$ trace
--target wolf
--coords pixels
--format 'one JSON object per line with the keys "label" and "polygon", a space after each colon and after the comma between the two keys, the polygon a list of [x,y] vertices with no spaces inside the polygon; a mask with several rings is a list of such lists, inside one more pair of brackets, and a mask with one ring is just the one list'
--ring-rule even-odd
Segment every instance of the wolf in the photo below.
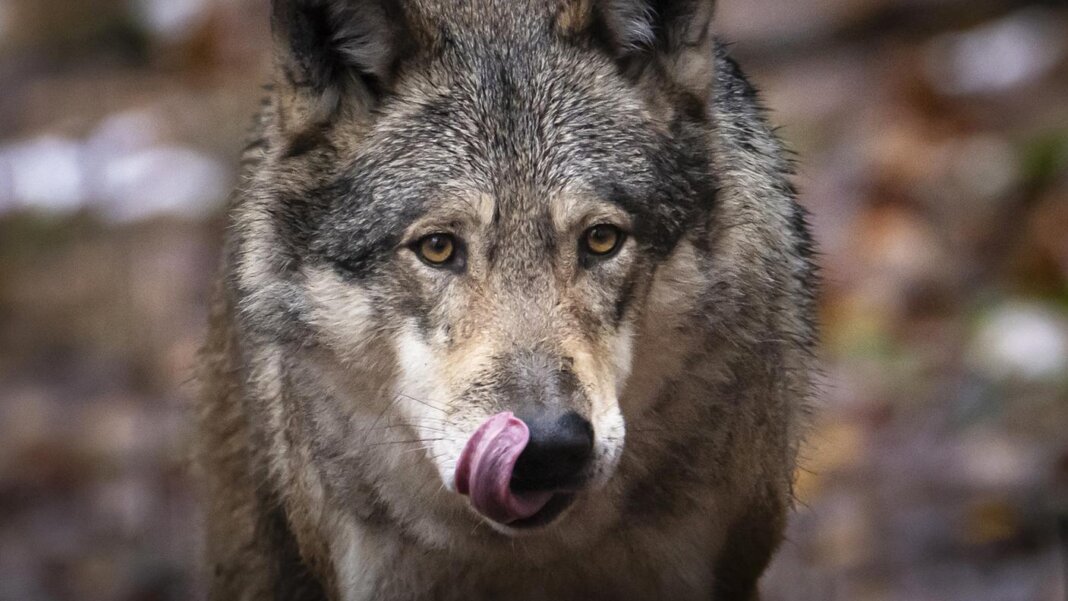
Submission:
{"label": "wolf", "polygon": [[790,182],[791,161],[767,123],[755,92],[713,34],[714,0],[273,0],[271,8],[276,68],[231,206],[224,259],[203,354],[198,443],[206,503],[206,567],[212,600],[381,600],[758,599],[758,579],[779,544],[791,505],[796,458],[814,388],[817,278],[806,220]]}

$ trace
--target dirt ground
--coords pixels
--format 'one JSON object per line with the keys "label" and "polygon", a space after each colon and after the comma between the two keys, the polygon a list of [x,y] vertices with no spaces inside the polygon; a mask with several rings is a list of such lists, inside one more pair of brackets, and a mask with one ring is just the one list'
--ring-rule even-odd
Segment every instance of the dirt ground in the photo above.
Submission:
{"label": "dirt ground", "polygon": [[[773,121],[796,154],[802,202],[811,210],[826,283],[822,304],[826,374],[798,485],[800,501],[785,544],[764,583],[769,600],[872,601],[1058,601],[1068,598],[1068,39],[1068,8],[1063,3],[986,0],[721,0],[720,32],[764,94]],[[200,599],[198,507],[187,463],[192,367],[204,329],[206,301],[222,235],[220,208],[235,175],[238,152],[270,66],[265,2],[251,0],[6,0],[0,14],[0,601]]]}

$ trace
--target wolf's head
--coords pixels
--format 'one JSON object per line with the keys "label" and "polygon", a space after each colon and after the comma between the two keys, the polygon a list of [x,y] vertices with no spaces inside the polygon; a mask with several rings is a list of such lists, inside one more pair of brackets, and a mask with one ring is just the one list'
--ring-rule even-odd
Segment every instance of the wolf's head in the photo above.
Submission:
{"label": "wolf's head", "polygon": [[552,523],[610,480],[622,451],[628,409],[619,402],[635,367],[632,342],[644,326],[658,270],[675,254],[686,229],[699,228],[715,197],[706,109],[712,83],[711,0],[277,0],[272,4],[279,76],[265,126],[266,149],[247,186],[250,191],[237,220],[237,281],[246,328],[274,351],[271,361],[285,368],[258,379],[286,408],[268,410],[268,432],[283,449],[304,445],[303,466],[337,504],[384,506],[394,519],[410,523],[453,522],[469,534],[473,510],[506,534]]}

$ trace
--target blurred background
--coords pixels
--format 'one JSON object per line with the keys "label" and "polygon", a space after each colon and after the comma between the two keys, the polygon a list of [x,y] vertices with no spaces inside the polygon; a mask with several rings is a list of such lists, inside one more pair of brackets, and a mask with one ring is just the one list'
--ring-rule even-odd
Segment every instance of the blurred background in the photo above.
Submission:
{"label": "blurred background", "polygon": [[[826,287],[822,307],[827,365],[821,411],[810,438],[798,487],[801,502],[784,546],[765,582],[770,600],[926,601],[1061,601],[1068,571],[1068,8],[1063,1],[977,0],[721,0],[719,28],[774,110],[770,116],[799,158],[797,181],[822,250]],[[238,154],[269,73],[269,38],[265,0],[0,0],[0,600],[184,600],[204,597],[197,562],[199,518],[187,462],[191,374],[222,234],[221,207],[235,179]]]}

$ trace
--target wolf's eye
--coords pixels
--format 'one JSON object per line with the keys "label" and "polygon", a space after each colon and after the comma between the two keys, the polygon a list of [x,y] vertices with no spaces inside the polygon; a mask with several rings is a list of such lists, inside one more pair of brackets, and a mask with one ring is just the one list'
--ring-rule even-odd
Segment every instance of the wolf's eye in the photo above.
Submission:
{"label": "wolf's eye", "polygon": [[449,262],[454,256],[456,252],[456,244],[455,240],[451,235],[445,234],[431,234],[420,239],[416,245],[416,250],[421,259],[433,266],[441,266]]}
{"label": "wolf's eye", "polygon": [[624,233],[618,228],[614,226],[605,224],[601,224],[588,229],[584,234],[582,243],[586,251],[591,255],[599,257],[606,257],[612,254],[618,250],[624,240]]}

